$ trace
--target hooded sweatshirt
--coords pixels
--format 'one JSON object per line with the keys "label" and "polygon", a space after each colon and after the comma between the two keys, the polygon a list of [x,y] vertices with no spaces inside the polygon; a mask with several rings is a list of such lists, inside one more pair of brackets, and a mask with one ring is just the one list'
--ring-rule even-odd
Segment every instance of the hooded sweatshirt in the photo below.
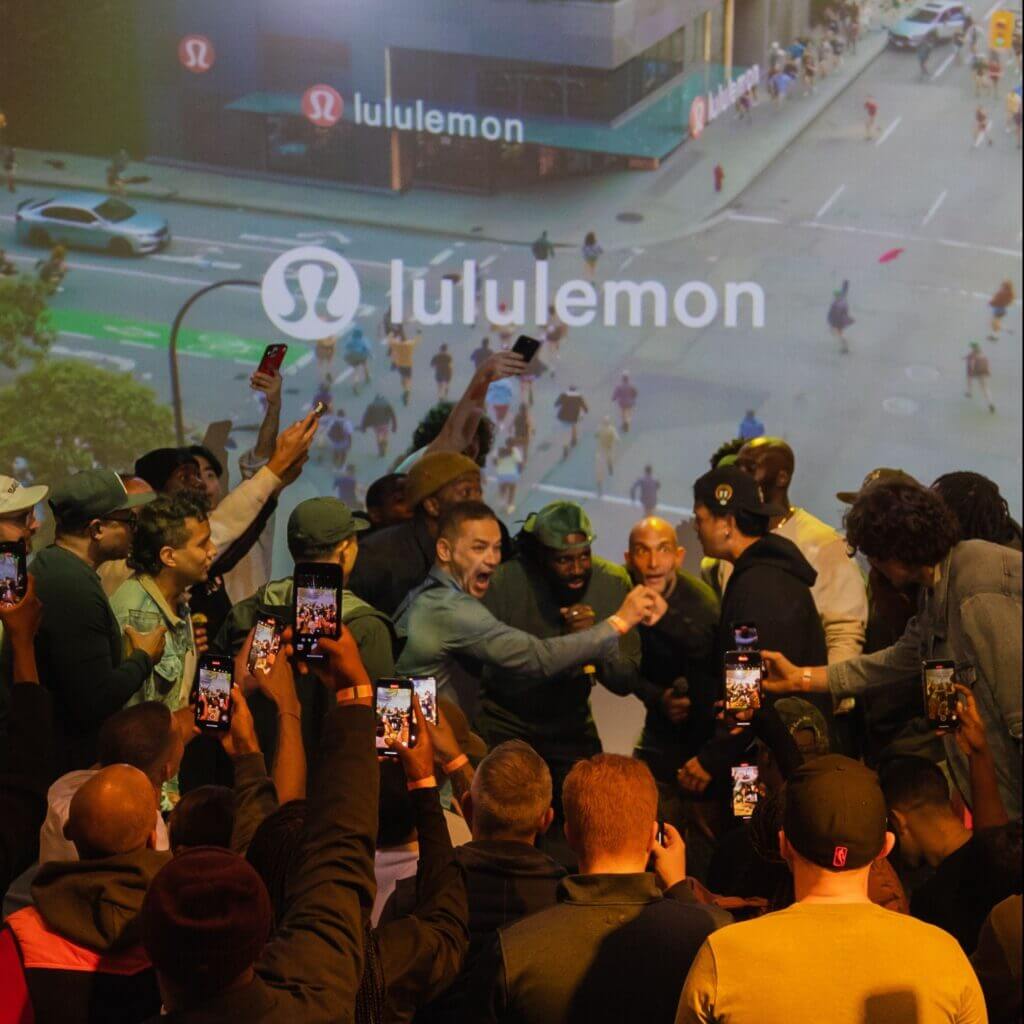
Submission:
{"label": "hooded sweatshirt", "polygon": [[148,885],[171,855],[146,848],[126,854],[91,860],[50,862],[40,869],[31,887],[35,905],[12,914],[0,935],[0,989],[7,992],[39,1022],[58,1021],[67,1024],[140,1021],[159,1011],[160,999],[155,974],[140,943],[139,916]]}

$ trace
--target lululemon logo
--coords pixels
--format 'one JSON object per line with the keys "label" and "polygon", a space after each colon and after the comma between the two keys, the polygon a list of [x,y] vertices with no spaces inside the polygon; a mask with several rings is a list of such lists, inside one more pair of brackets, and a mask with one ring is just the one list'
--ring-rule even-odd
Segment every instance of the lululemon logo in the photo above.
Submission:
{"label": "lululemon logo", "polygon": [[341,120],[344,108],[344,102],[340,94],[331,86],[323,84],[318,84],[307,89],[302,98],[302,110],[307,119],[318,127],[331,127]]}
{"label": "lululemon logo", "polygon": [[205,73],[212,68],[216,58],[215,49],[210,39],[204,36],[192,34],[182,38],[179,44],[178,53],[180,63],[188,70],[197,74]]}
{"label": "lululemon logo", "polygon": [[338,253],[321,246],[304,246],[283,253],[271,264],[263,278],[261,289],[262,303],[269,319],[284,334],[300,340],[312,341],[342,330],[354,319],[360,303],[360,282],[350,263]]}
{"label": "lululemon logo", "polygon": [[707,104],[704,95],[698,95],[693,101],[690,108],[689,117],[689,128],[690,134],[693,139],[699,139],[707,123]]}

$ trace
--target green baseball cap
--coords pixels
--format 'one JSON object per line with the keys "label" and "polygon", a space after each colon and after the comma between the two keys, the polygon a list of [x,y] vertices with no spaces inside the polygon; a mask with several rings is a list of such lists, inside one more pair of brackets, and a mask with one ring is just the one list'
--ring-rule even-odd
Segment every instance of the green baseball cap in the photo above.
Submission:
{"label": "green baseball cap", "polygon": [[[589,517],[579,504],[567,501],[557,501],[547,505],[538,512],[530,514],[524,522],[523,531],[534,536],[542,546],[555,550],[564,550],[583,546],[592,542],[595,536]],[[566,538],[573,534],[583,534],[587,540],[573,544],[568,544]]]}
{"label": "green baseball cap", "polygon": [[293,510],[287,522],[287,541],[289,548],[306,549],[321,548],[336,544],[370,527],[370,523],[362,518],[357,518],[351,509],[339,499],[327,495],[301,501]]}
{"label": "green baseball cap", "polygon": [[809,730],[814,734],[813,756],[823,756],[830,753],[830,742],[827,723],[821,711],[807,701],[797,697],[786,697],[775,701],[773,708],[783,721],[792,736],[799,730]]}
{"label": "green baseball cap", "polygon": [[158,496],[153,492],[129,494],[122,480],[115,472],[105,469],[91,469],[75,473],[52,490],[49,500],[50,507],[57,522],[63,526],[83,526],[93,520],[102,519],[114,513],[149,504]]}

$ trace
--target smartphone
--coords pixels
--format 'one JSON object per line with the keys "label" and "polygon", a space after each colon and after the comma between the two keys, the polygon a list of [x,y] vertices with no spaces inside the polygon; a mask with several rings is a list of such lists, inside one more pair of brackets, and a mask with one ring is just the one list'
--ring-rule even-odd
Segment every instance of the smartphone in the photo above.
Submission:
{"label": "smartphone", "polygon": [[418,699],[425,719],[433,725],[438,725],[437,686],[435,677],[420,677],[411,679],[415,694]]}
{"label": "smartphone", "polygon": [[317,401],[312,410],[314,416],[318,418],[322,417],[327,410],[326,404],[322,401]]}
{"label": "smartphone", "polygon": [[250,673],[256,671],[267,672],[273,665],[282,642],[282,625],[275,617],[267,615],[261,615],[257,621],[250,650],[248,662],[248,669]]}
{"label": "smartphone", "polygon": [[733,815],[738,818],[751,818],[755,809],[759,798],[758,786],[759,770],[757,766],[744,764],[731,768],[732,784],[732,805]]}
{"label": "smartphone", "polygon": [[406,746],[415,746],[416,740],[415,722],[412,712],[413,681],[409,679],[392,678],[378,680],[375,687],[376,747],[378,754],[394,758],[398,754],[387,746],[388,739],[394,737]]}
{"label": "smartphone", "polygon": [[957,708],[958,694],[954,687],[955,679],[955,662],[951,660],[924,660],[922,664],[922,677],[925,713],[929,728],[944,731],[952,731],[959,725],[959,719]]}
{"label": "smartphone", "polygon": [[273,343],[266,346],[258,368],[258,372],[272,376],[279,374],[288,348],[287,344],[281,343]]}
{"label": "smartphone", "polygon": [[511,351],[520,355],[527,364],[531,362],[540,348],[542,343],[538,340],[526,335],[519,335],[515,343],[512,347]]}
{"label": "smartphone", "polygon": [[296,657],[305,660],[323,660],[325,656],[317,651],[317,642],[322,637],[337,638],[340,634],[341,591],[342,587],[341,570],[339,564],[317,563],[298,563],[294,569],[293,605],[294,645]]}
{"label": "smartphone", "polygon": [[656,841],[660,846],[664,846],[666,837],[665,832],[665,821],[658,820],[657,827]]}
{"label": "smartphone", "polygon": [[13,605],[19,603],[25,595],[27,588],[26,549],[23,542],[2,542],[0,546],[0,605]]}
{"label": "smartphone", "polygon": [[737,649],[758,648],[758,631],[756,623],[752,622],[741,622],[733,624],[734,644]]}
{"label": "smartphone", "polygon": [[231,658],[212,654],[203,654],[200,659],[196,700],[195,725],[203,731],[226,732],[230,728],[231,718],[231,690],[233,679],[233,662]]}
{"label": "smartphone", "polygon": [[[724,660],[725,688],[725,711],[758,710],[762,705],[762,660],[759,652],[750,650],[736,650],[726,652]],[[750,722],[736,722],[737,725],[746,726]]]}

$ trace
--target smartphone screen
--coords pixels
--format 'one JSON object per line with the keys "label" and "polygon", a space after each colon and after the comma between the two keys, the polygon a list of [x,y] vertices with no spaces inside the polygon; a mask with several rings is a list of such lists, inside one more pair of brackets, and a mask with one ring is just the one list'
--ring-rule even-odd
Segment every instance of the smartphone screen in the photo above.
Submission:
{"label": "smartphone screen", "polygon": [[437,702],[437,686],[435,677],[412,678],[411,682],[425,719],[433,725],[438,725]]}
{"label": "smartphone screen", "polygon": [[737,649],[745,649],[756,648],[758,645],[758,632],[756,623],[752,622],[741,622],[733,624],[734,644]]}
{"label": "smartphone screen", "polygon": [[18,542],[0,543],[0,605],[14,605],[21,601],[26,592],[27,586],[26,555],[24,545]]}
{"label": "smartphone screen", "polygon": [[[762,678],[762,660],[759,652],[747,650],[725,652],[725,707],[726,711],[757,710],[762,706],[761,682]],[[748,725],[748,722],[737,722],[738,725]]]}
{"label": "smartphone screen", "polygon": [[959,723],[957,708],[958,694],[954,687],[955,679],[955,662],[948,660],[930,660],[922,662],[922,672],[925,712],[929,728],[939,730],[950,731],[956,728]]}
{"label": "smartphone screen", "polygon": [[231,714],[231,692],[233,669],[232,659],[216,655],[204,654],[200,660],[196,700],[195,723],[200,729],[212,731],[225,731],[230,728]]}
{"label": "smartphone screen", "polygon": [[262,616],[258,619],[255,629],[249,655],[248,668],[250,672],[258,671],[267,672],[273,665],[281,645],[281,625],[278,620],[271,616]]}
{"label": "smartphone screen", "polygon": [[522,356],[526,363],[530,363],[537,353],[541,346],[541,342],[538,340],[526,335],[520,335],[512,348],[513,352]]}
{"label": "smartphone screen", "polygon": [[262,356],[258,369],[258,372],[272,376],[279,373],[287,351],[288,345],[281,343],[267,345]]}
{"label": "smartphone screen", "polygon": [[378,753],[387,756],[398,756],[387,744],[389,739],[393,737],[406,746],[415,746],[415,727],[412,715],[413,682],[407,679],[382,679],[377,682],[375,690],[376,746]]}
{"label": "smartphone screen", "polygon": [[741,765],[731,768],[732,784],[732,803],[733,815],[738,818],[751,818],[758,801],[758,781],[759,771],[756,765]]}
{"label": "smartphone screen", "polygon": [[296,656],[305,660],[322,660],[324,656],[316,651],[317,641],[322,637],[337,638],[340,634],[340,607],[341,573],[338,564],[318,563],[304,563],[295,566],[293,607],[294,611],[294,644]]}

